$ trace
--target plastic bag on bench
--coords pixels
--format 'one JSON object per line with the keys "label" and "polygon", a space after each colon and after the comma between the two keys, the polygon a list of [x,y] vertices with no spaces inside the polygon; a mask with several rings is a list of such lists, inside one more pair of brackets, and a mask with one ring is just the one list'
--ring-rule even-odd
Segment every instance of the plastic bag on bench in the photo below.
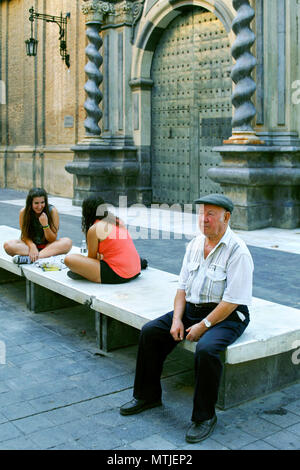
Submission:
{"label": "plastic bag on bench", "polygon": [[35,262],[35,265],[39,267],[44,271],[61,271],[62,269],[66,269],[67,267],[64,263],[64,256],[62,255],[57,255],[51,257],[40,259]]}

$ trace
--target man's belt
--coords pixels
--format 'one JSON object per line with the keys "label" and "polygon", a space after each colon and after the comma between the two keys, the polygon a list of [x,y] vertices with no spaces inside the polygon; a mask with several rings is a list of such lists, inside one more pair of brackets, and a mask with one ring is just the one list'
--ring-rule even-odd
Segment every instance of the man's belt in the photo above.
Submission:
{"label": "man's belt", "polygon": [[189,302],[190,305],[195,308],[200,309],[206,310],[210,309],[212,310],[219,304],[215,303],[206,303],[196,304]]}

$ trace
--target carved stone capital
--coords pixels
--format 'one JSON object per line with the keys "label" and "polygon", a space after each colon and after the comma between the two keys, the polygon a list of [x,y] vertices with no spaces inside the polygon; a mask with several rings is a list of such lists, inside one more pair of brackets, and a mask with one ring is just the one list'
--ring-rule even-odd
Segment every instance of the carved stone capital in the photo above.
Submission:
{"label": "carved stone capital", "polygon": [[120,1],[115,3],[115,16],[114,20],[115,24],[124,23],[128,23],[132,24],[133,21],[132,8],[133,3],[132,0],[123,0],[125,1]]}
{"label": "carved stone capital", "polygon": [[92,21],[96,21],[102,23],[104,22],[106,16],[110,14],[114,14],[115,11],[113,3],[103,1],[95,0],[84,0],[82,7],[82,11],[85,16],[86,14],[86,22]]}
{"label": "carved stone capital", "polygon": [[126,24],[132,27],[132,34],[131,41],[133,41],[135,27],[142,16],[145,0],[112,0],[108,1],[96,0],[83,0],[82,9],[83,14],[86,16],[86,23],[93,21],[101,23],[103,25],[122,25]]}
{"label": "carved stone capital", "polygon": [[132,29],[131,41],[133,41],[135,28],[142,15],[144,6],[145,0],[113,0],[115,7],[115,12],[113,22],[115,25],[124,24],[131,25]]}

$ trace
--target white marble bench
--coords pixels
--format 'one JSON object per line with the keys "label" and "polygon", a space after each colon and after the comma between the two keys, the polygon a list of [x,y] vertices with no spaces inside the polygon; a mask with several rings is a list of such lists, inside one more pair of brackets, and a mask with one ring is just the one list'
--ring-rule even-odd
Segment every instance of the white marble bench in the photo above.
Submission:
{"label": "white marble bench", "polygon": [[[12,262],[12,258],[6,254],[3,247],[3,243],[7,240],[12,239],[18,239],[20,236],[20,230],[15,229],[11,227],[0,225],[0,266],[1,272],[0,281],[4,282],[15,276],[22,276],[22,268]],[[14,276],[10,276],[11,273]]]}
{"label": "white marble bench", "polygon": [[[74,281],[67,276],[67,269],[60,271],[43,271],[35,265],[16,266],[3,249],[3,240],[19,237],[19,231],[10,227],[0,226],[0,268],[2,268],[2,281],[4,276],[3,272],[8,271],[16,275],[25,277],[27,285],[26,294],[28,308],[36,312],[48,310],[65,306],[65,300],[87,305],[95,311],[95,315],[98,347],[105,350],[110,350],[131,344],[137,340],[138,332],[145,323],[171,310],[177,287],[178,276],[149,267],[136,279],[126,284],[114,285],[94,284],[88,281]],[[224,370],[219,398],[219,406],[225,408],[280,388],[300,378],[300,365],[294,364],[292,358],[300,337],[300,310],[266,301],[262,299],[254,298],[250,313],[251,322],[245,332],[234,344],[227,348],[223,358]],[[195,344],[185,340],[180,346],[194,352]],[[72,251],[79,251],[75,246]]]}
{"label": "white marble bench", "polygon": [[[86,280],[72,280],[67,275],[67,268],[60,271],[44,271],[34,264],[17,266],[5,252],[3,248],[4,241],[13,238],[17,238],[21,235],[19,230],[4,226],[0,226],[0,269],[2,268],[1,280],[6,280],[9,272],[26,279],[26,299],[27,307],[36,313],[66,306],[66,300],[89,306],[96,314],[97,345],[102,349],[109,350],[136,342],[137,331],[133,332],[132,328],[139,330],[146,322],[172,310],[173,302],[177,286],[177,276],[154,268],[143,270],[141,275],[130,283],[115,285],[95,284]],[[73,247],[72,252],[79,252],[79,247]],[[126,329],[127,324],[130,328]]]}

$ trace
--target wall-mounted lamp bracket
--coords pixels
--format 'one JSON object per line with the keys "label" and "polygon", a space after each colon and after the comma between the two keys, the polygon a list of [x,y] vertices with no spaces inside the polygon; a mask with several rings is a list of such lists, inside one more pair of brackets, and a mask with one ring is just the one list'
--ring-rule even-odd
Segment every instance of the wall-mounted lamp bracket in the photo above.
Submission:
{"label": "wall-mounted lamp bracket", "polygon": [[70,56],[67,51],[67,22],[70,17],[70,12],[63,16],[62,12],[60,16],[55,16],[46,14],[42,14],[35,11],[32,6],[29,10],[30,15],[29,20],[31,23],[31,38],[25,41],[26,45],[26,51],[28,56],[35,56],[37,53],[37,46],[38,42],[33,36],[33,23],[35,19],[39,19],[47,22],[56,23],[59,27],[60,54],[62,58],[66,64],[69,69],[70,65]]}

